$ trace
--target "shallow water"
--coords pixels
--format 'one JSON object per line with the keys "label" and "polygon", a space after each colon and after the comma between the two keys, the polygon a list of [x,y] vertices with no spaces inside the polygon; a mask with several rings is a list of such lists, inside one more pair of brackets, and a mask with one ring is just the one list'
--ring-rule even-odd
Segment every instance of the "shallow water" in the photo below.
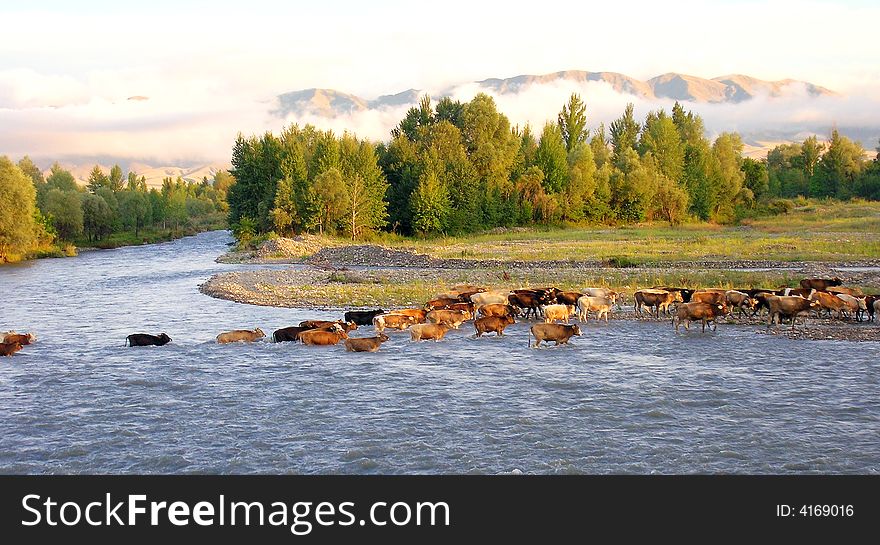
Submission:
{"label": "shallow water", "polygon": [[[527,349],[527,324],[515,324],[504,338],[471,339],[468,325],[439,342],[410,343],[408,334],[395,332],[379,353],[346,353],[342,346],[323,348],[289,344],[217,345],[212,341],[219,331],[258,326],[267,332],[310,318],[336,318],[341,313],[255,307],[200,295],[196,287],[213,273],[250,268],[213,262],[229,241],[228,233],[212,232],[164,244],[84,253],[77,258],[40,261],[0,268],[0,284],[7,295],[0,304],[0,330],[36,331],[39,340],[12,358],[0,358],[0,473],[501,473],[516,470],[539,473],[875,473],[880,471],[879,343],[804,341],[754,334],[755,326],[719,326],[716,333],[675,334],[669,323],[621,322],[589,323],[569,347]],[[122,348],[128,333],[166,331],[175,341],[166,347]],[[372,327],[354,333],[369,336]]]}

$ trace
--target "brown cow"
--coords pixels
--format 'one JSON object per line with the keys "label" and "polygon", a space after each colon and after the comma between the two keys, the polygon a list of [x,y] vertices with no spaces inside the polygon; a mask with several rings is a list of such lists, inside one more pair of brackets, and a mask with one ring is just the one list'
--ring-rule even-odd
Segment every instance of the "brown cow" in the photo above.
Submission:
{"label": "brown cow", "polygon": [[441,323],[449,325],[452,329],[457,329],[466,321],[470,318],[470,313],[458,310],[434,310],[427,313],[426,318],[428,323],[436,324]]}
{"label": "brown cow", "polygon": [[558,294],[557,293],[556,300],[557,303],[571,306],[576,306],[579,298],[585,295],[584,293],[573,291],[565,291]]}
{"label": "brown cow", "polygon": [[515,323],[513,316],[507,315],[505,316],[487,316],[479,318],[474,322],[477,337],[481,337],[483,333],[494,332],[499,336],[503,336],[503,332],[504,328],[511,324]]}
{"label": "brown cow", "polygon": [[712,289],[714,290],[700,290],[693,293],[691,297],[691,302],[705,303],[714,305],[723,304],[726,302],[726,291],[722,290],[720,291]]}
{"label": "brown cow", "polygon": [[676,302],[682,302],[682,295],[678,292],[669,292],[664,290],[646,289],[635,291],[634,297],[635,301],[635,308],[641,315],[642,311],[642,306],[655,308],[655,317],[659,318],[659,314],[661,310],[666,314],[670,305]]}
{"label": "brown cow", "polygon": [[741,317],[745,315],[744,309],[748,308],[754,312],[757,302],[757,301],[744,292],[736,290],[728,290],[725,294],[725,304],[732,308],[737,308]]}
{"label": "brown cow", "polygon": [[377,336],[360,338],[347,338],[344,343],[347,351],[360,352],[377,352],[382,343],[389,340],[389,337],[383,333],[381,333]]}
{"label": "brown cow", "polygon": [[340,340],[349,338],[347,332],[338,327],[331,330],[327,330],[315,329],[303,332],[299,336],[301,341],[306,345],[326,346],[338,344]]}
{"label": "brown cow", "polygon": [[722,316],[726,313],[726,308],[723,304],[715,303],[706,303],[693,301],[689,303],[683,303],[676,308],[676,315],[671,319],[677,333],[682,321],[686,319],[685,326],[687,330],[691,321],[700,320],[702,323],[702,331],[705,332],[706,325],[711,322],[713,331],[717,329],[717,325],[716,321],[717,317]]}
{"label": "brown cow", "polygon": [[842,280],[838,276],[833,278],[812,278],[802,279],[800,282],[801,287],[807,290],[814,289],[818,291],[827,291],[829,287],[835,286],[839,286],[842,284]]}
{"label": "brown cow", "polygon": [[[535,337],[536,341],[534,346],[538,347],[542,341],[554,341],[556,346],[563,344],[567,344],[572,336],[581,336],[581,331],[578,325],[552,324],[540,323],[533,325],[530,329],[531,335]],[[529,339],[529,344],[531,347],[531,342]]]}
{"label": "brown cow", "polygon": [[390,313],[388,314],[376,316],[373,320],[373,324],[376,331],[382,332],[386,328],[403,330],[411,326],[418,321],[415,317],[403,314]]}
{"label": "brown cow", "polygon": [[455,304],[460,302],[457,297],[451,298],[443,298],[438,298],[427,302],[424,307],[428,311],[447,308],[450,304],[451,305]]}
{"label": "brown cow", "polygon": [[17,342],[12,342],[8,343],[4,342],[0,344],[0,356],[12,356],[16,352],[22,349],[22,345]]}
{"label": "brown cow", "polygon": [[494,316],[498,317],[509,316],[514,316],[518,315],[518,310],[510,304],[490,304],[479,307],[478,312],[481,316],[485,317]]}
{"label": "brown cow", "polygon": [[810,300],[819,302],[820,307],[817,311],[827,310],[830,318],[832,312],[836,312],[837,316],[839,319],[843,317],[843,312],[848,309],[846,302],[830,293],[819,291],[815,291],[809,298]]}
{"label": "brown cow", "polygon": [[443,339],[447,332],[453,328],[443,323],[427,323],[425,324],[419,324],[415,325],[410,328],[411,338],[412,341],[427,340],[433,340],[438,341]]}
{"label": "brown cow", "polygon": [[467,318],[472,318],[475,310],[475,305],[471,302],[460,302],[447,306],[444,310],[456,310],[465,312],[470,316]]}
{"label": "brown cow", "polygon": [[23,346],[31,344],[36,341],[36,337],[33,333],[19,334],[13,331],[0,334],[0,343],[17,343]]}
{"label": "brown cow", "polygon": [[819,307],[820,303],[796,296],[771,296],[766,299],[769,306],[768,325],[768,330],[773,323],[779,324],[783,316],[791,318],[792,326],[794,330],[797,315]]}
{"label": "brown cow", "polygon": [[235,330],[219,334],[216,338],[217,342],[221,344],[237,342],[254,342],[261,338],[265,337],[264,333],[260,328],[256,328],[253,330]]}
{"label": "brown cow", "polygon": [[843,294],[850,295],[854,297],[860,298],[865,296],[861,289],[852,287],[833,286],[835,287],[830,287],[825,290],[829,293],[834,294]]}
{"label": "brown cow", "polygon": [[847,311],[855,313],[856,320],[860,322],[862,321],[863,313],[866,309],[867,305],[864,297],[860,298],[848,294],[844,294],[833,294],[842,300],[847,306]]}
{"label": "brown cow", "polygon": [[312,329],[328,329],[334,325],[338,325],[342,329],[347,332],[356,330],[358,326],[353,322],[347,322],[336,320],[332,321],[324,320],[308,320],[300,322],[299,327],[306,327]]}
{"label": "brown cow", "polygon": [[423,309],[417,309],[407,308],[405,309],[399,309],[390,311],[389,314],[393,314],[409,316],[413,317],[415,321],[414,323],[426,323],[426,316],[428,311]]}

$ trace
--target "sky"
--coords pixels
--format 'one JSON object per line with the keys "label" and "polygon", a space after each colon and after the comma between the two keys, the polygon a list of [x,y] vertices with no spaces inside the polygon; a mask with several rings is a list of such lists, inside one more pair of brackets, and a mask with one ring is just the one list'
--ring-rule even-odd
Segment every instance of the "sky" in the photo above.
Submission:
{"label": "sky", "polygon": [[[331,88],[369,98],[408,89],[437,90],[487,78],[570,70],[615,71],[644,80],[669,71],[709,78],[737,72],[768,80],[791,78],[829,87],[847,97],[847,103],[821,105],[840,109],[840,118],[857,117],[859,109],[874,105],[880,86],[880,52],[872,33],[880,15],[880,3],[860,0],[847,2],[812,1],[620,2],[479,2],[454,0],[436,3],[386,2],[151,1],[134,4],[93,0],[30,2],[0,0],[0,155],[46,157],[97,155],[134,157],[155,162],[226,161],[235,135],[280,129],[286,121],[269,114],[277,94],[305,88]],[[530,103],[517,121],[544,122],[530,117],[550,117],[560,106],[555,103]],[[381,137],[388,121],[372,119],[362,136]],[[546,94],[536,93],[530,100],[551,100]],[[130,96],[147,96],[148,101],[128,101]]]}

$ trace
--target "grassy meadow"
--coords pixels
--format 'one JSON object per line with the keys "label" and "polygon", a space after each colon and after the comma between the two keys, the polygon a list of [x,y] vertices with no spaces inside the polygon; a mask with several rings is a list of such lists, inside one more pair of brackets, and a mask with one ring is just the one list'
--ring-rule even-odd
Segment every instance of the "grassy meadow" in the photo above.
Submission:
{"label": "grassy meadow", "polygon": [[807,261],[853,261],[880,258],[880,202],[810,202],[785,214],[743,220],[738,226],[724,226],[702,223],[673,226],[666,224],[643,224],[613,228],[605,227],[529,229],[514,229],[502,232],[463,236],[419,239],[389,237],[383,241],[386,245],[443,258],[494,259],[505,261],[526,260],[618,260],[637,263],[688,261],[763,260],[790,262]]}

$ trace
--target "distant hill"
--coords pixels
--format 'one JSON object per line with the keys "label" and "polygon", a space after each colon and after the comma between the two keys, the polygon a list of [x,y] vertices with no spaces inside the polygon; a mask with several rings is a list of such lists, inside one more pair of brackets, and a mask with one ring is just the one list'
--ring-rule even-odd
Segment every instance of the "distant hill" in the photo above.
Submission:
{"label": "distant hill", "polygon": [[[564,82],[584,83],[591,82],[605,82],[616,92],[650,100],[657,99],[667,99],[698,103],[740,103],[761,95],[776,97],[784,95],[786,91],[803,88],[809,96],[835,95],[833,91],[815,84],[788,79],[777,81],[765,81],[745,75],[734,74],[710,79],[675,73],[668,73],[643,81],[615,72],[595,72],[572,70],[540,75],[522,75],[504,79],[492,78],[476,82],[480,88],[500,94],[517,93],[531,86]],[[273,113],[281,117],[293,114],[311,114],[329,118],[369,110],[406,105],[416,105],[421,91],[412,89],[370,100],[336,90],[313,88],[281,94],[278,98],[278,107]]]}
{"label": "distant hill", "polygon": [[[156,166],[141,162],[109,161],[105,158],[89,160],[88,158],[74,158],[74,159],[58,161],[62,167],[71,172],[78,183],[87,186],[89,174],[96,164],[101,168],[104,173],[108,174],[113,164],[119,164],[125,175],[129,172],[135,172],[139,176],[145,176],[148,188],[160,188],[164,178],[169,177],[175,180],[178,176],[187,181],[200,182],[205,176],[211,181],[216,172],[230,168],[228,163],[195,164],[188,166]],[[43,169],[44,175],[48,175],[52,164],[47,161],[35,160],[38,166]]]}

